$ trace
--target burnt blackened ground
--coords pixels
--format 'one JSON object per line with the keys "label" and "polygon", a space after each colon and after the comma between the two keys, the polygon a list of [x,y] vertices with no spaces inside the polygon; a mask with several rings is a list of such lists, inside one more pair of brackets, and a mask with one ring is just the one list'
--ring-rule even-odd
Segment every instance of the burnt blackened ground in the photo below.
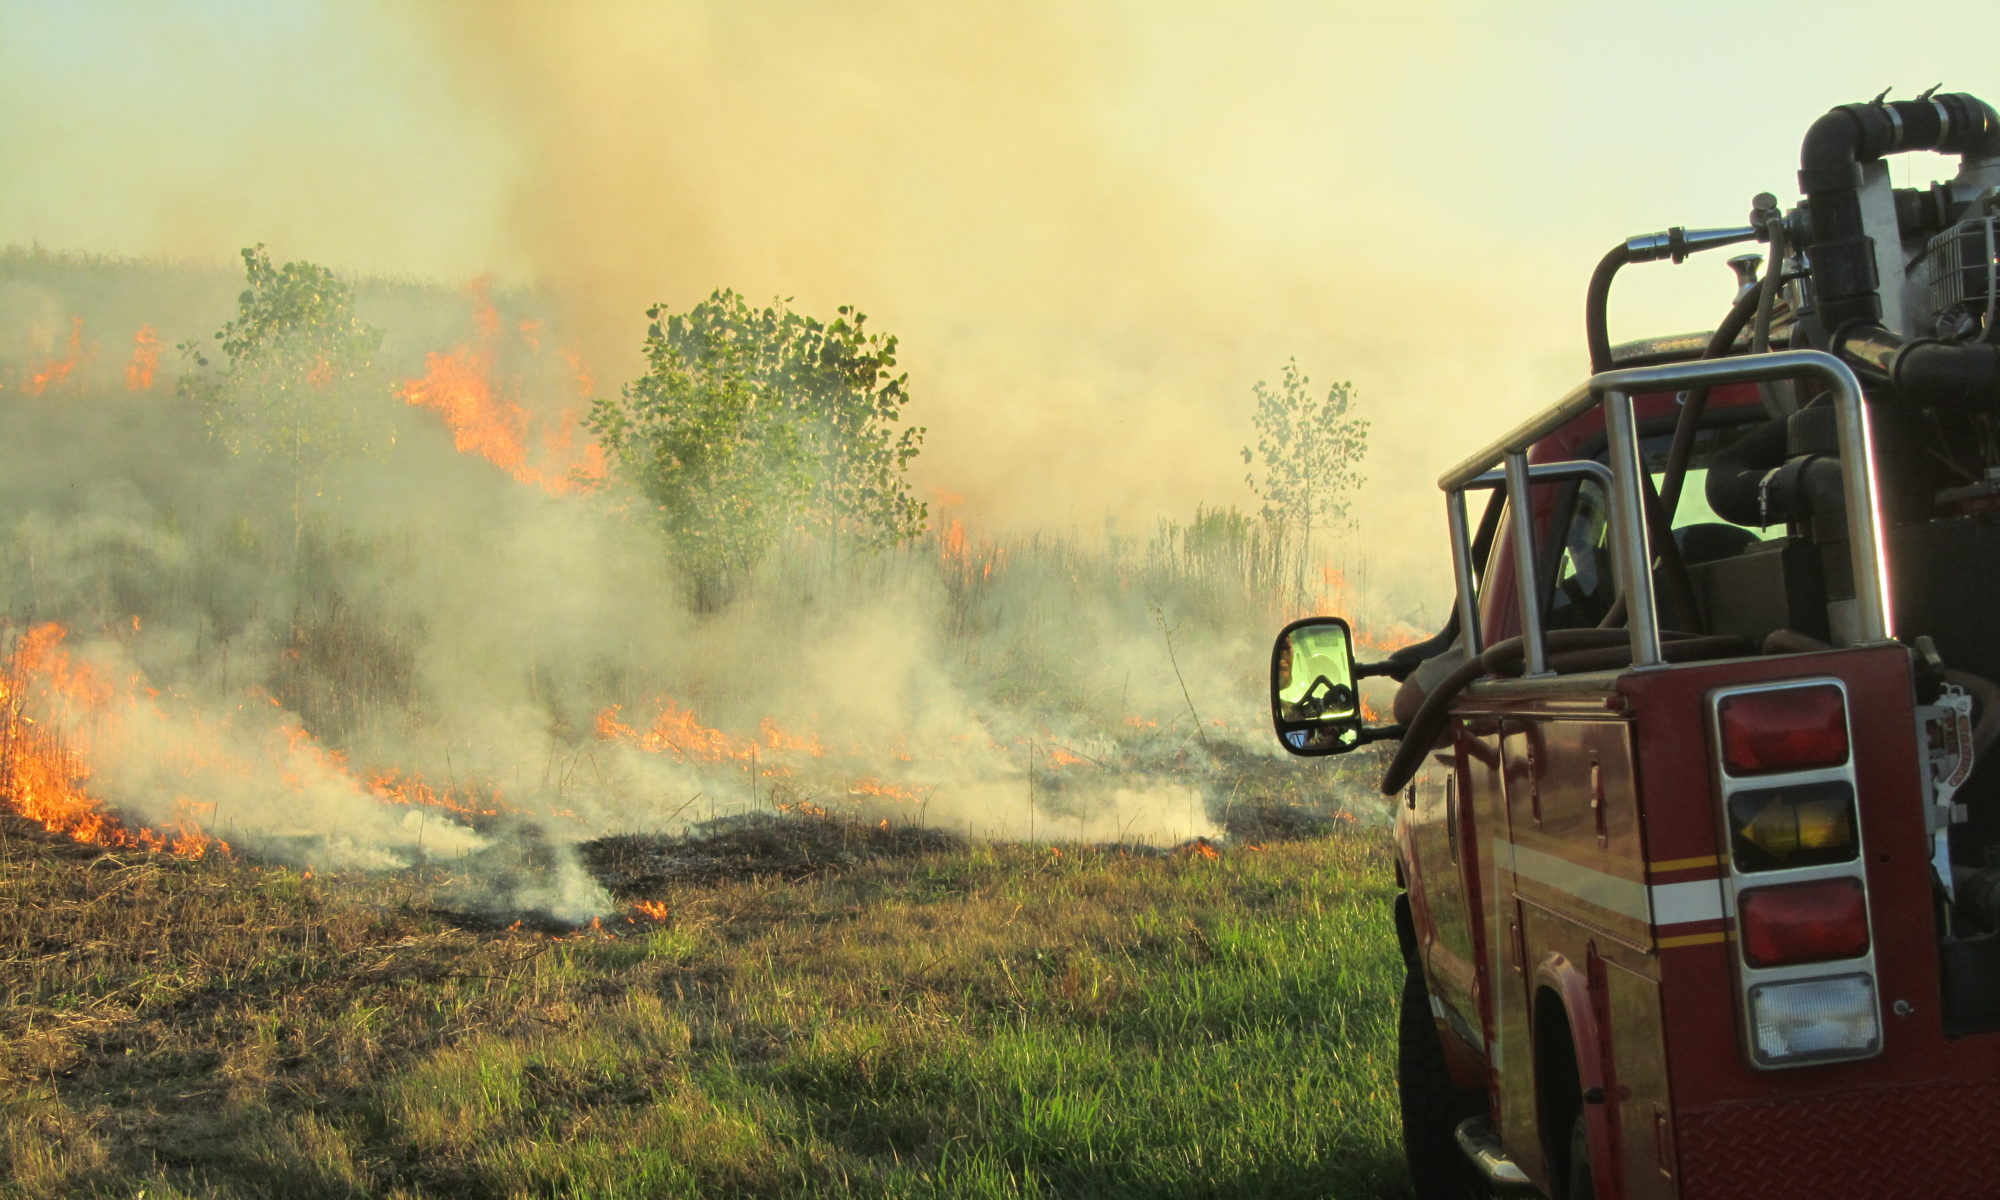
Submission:
{"label": "burnt blackened ground", "polygon": [[613,896],[623,899],[651,896],[670,884],[708,884],[765,876],[789,880],[827,874],[864,864],[950,850],[963,845],[960,836],[940,830],[826,814],[782,814],[756,813],[703,822],[684,835],[618,834],[584,843],[579,849],[585,865]]}

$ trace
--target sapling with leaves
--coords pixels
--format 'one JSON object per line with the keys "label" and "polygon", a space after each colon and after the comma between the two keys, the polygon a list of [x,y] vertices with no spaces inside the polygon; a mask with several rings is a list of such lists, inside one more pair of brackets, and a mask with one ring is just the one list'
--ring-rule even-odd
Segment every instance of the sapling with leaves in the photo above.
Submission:
{"label": "sapling with leaves", "polygon": [[725,603],[737,583],[786,531],[824,539],[831,555],[846,547],[879,548],[907,541],[923,531],[927,509],[910,494],[903,472],[922,444],[923,428],[898,425],[908,398],[907,375],[893,373],[897,338],[867,331],[865,316],[846,306],[828,323],[791,311],[783,300],[759,309],[725,288],[684,314],[653,306],[644,347],[649,370],[616,397],[594,401],[589,427],[607,452],[613,477],[660,524],[692,586],[696,607],[709,611]]}
{"label": "sapling with leaves", "polygon": [[274,266],[262,244],[243,250],[247,286],[239,296],[237,316],[212,336],[217,348],[195,340],[178,346],[191,367],[176,384],[180,395],[198,406],[210,431],[231,453],[260,455],[284,472],[291,486],[295,554],[302,536],[306,500],[318,494],[328,465],[378,450],[392,438],[387,420],[387,383],[373,362],[383,335],[354,315],[351,291],[330,270],[304,261]]}
{"label": "sapling with leaves", "polygon": [[1355,414],[1352,385],[1346,381],[1332,385],[1323,396],[1316,396],[1295,359],[1287,360],[1279,388],[1260,380],[1254,385],[1256,446],[1242,448],[1243,461],[1253,467],[1245,481],[1263,503],[1262,516],[1282,530],[1293,547],[1294,583],[1300,601],[1308,596],[1307,575],[1318,533],[1348,520],[1352,496],[1364,480],[1359,468],[1366,453],[1369,422]]}

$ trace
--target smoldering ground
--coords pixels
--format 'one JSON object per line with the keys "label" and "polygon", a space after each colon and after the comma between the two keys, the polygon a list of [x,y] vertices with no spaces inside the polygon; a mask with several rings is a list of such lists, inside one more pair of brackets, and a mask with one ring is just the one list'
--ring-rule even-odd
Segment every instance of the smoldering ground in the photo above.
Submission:
{"label": "smoldering ground", "polygon": [[[607,903],[568,848],[608,832],[667,831],[745,811],[832,810],[978,836],[1155,841],[1218,833],[1220,760],[1274,754],[1257,712],[1267,615],[1236,572],[1204,564],[1181,528],[1104,544],[1052,537],[986,540],[940,496],[931,535],[875,555],[796,540],[775,551],[722,611],[698,613],[665,541],[615,490],[566,486],[558,451],[539,480],[503,468],[410,391],[446,358],[479,359],[493,398],[522,410],[515,434],[554,429],[584,396],[577,360],[529,296],[499,296],[497,308],[456,289],[376,282],[360,288],[359,312],[386,332],[374,374],[353,384],[354,451],[299,472],[267,439],[218,437],[211,417],[173,382],[200,369],[171,351],[145,388],[128,377],[134,307],[157,310],[159,328],[218,328],[233,312],[216,279],[199,271],[16,252],[0,291],[1,503],[8,518],[0,565],[11,632],[63,628],[50,653],[91,684],[66,691],[15,673],[26,714],[77,747],[77,784],[135,826],[216,836],[251,854],[334,869],[441,863],[470,879],[478,903],[583,917]],[[48,336],[50,311],[83,321],[82,354],[58,384],[24,383],[69,343]]]}

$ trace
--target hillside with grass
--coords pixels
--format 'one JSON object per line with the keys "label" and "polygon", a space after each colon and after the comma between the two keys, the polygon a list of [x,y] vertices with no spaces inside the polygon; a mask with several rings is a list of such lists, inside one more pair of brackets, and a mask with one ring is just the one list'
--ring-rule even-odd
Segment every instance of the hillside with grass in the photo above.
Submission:
{"label": "hillside with grass", "polygon": [[[1203,508],[1144,533],[1052,529],[988,534],[952,494],[904,478],[921,444],[921,383],[895,373],[897,341],[848,308],[827,321],[720,292],[685,315],[655,309],[634,326],[648,374],[607,384],[530,295],[338,275],[249,248],[241,282],[211,269],[8,249],[0,265],[0,986],[0,1194],[26,1197],[1373,1196],[1399,1192],[1390,1041],[1398,979],[1378,757],[1290,760],[1270,736],[1264,687],[1270,633],[1305,607],[1345,607],[1342,579],[1273,515]],[[1307,381],[1288,366],[1282,394],[1256,389],[1267,418],[1297,408]],[[1333,521],[1342,495],[1296,477],[1305,515]],[[1312,436],[1269,426],[1273,447]]]}
{"label": "hillside with grass", "polygon": [[1391,1043],[1400,966],[1388,920],[1392,865],[1380,832],[1339,830],[1307,839],[1161,851],[1072,845],[967,845],[946,834],[904,838],[822,817],[769,818],[653,851],[694,869],[638,871],[631,846],[604,848],[622,910],[578,931],[480,926],[438,906],[453,881],[442,867],[391,877],[312,874],[229,859],[120,854],[51,838],[9,819],[0,859],[0,976],[0,1150],[7,1194],[25,1197],[1146,1197],[1369,1197],[1401,1194]]}

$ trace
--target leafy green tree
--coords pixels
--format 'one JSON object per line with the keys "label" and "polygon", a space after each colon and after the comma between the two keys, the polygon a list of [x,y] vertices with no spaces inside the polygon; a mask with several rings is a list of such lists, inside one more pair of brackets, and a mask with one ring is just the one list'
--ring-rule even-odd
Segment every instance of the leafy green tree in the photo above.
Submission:
{"label": "leafy green tree", "polygon": [[1306,576],[1320,531],[1348,520],[1352,494],[1364,482],[1359,467],[1366,453],[1369,422],[1355,414],[1351,382],[1337,383],[1316,399],[1295,358],[1286,362],[1280,387],[1274,388],[1261,379],[1254,385],[1256,446],[1241,449],[1244,462],[1253,466],[1245,481],[1263,502],[1262,515],[1285,530],[1294,550],[1294,582],[1302,598],[1307,592]]}
{"label": "leafy green tree", "polygon": [[589,427],[606,450],[614,478],[639,495],[669,537],[695,588],[697,606],[713,609],[786,529],[826,538],[835,555],[842,543],[874,549],[907,540],[923,532],[927,509],[909,494],[904,471],[921,446],[922,427],[897,427],[908,399],[907,375],[893,374],[897,338],[867,331],[865,316],[845,306],[829,324],[790,311],[782,300],[759,310],[725,288],[683,315],[651,307],[645,346],[648,371],[614,398],[594,401]]}
{"label": "leafy green tree", "polygon": [[232,453],[253,452],[279,465],[291,483],[295,549],[301,534],[305,499],[318,491],[326,466],[372,449],[387,437],[385,382],[373,364],[382,334],[355,317],[350,290],[325,268],[301,261],[274,267],[261,244],[242,251],[247,285],[239,297],[237,317],[212,336],[220,345],[216,359],[202,342],[188,341],[178,347],[193,367],[177,384],[180,395],[199,406],[211,432]]}

